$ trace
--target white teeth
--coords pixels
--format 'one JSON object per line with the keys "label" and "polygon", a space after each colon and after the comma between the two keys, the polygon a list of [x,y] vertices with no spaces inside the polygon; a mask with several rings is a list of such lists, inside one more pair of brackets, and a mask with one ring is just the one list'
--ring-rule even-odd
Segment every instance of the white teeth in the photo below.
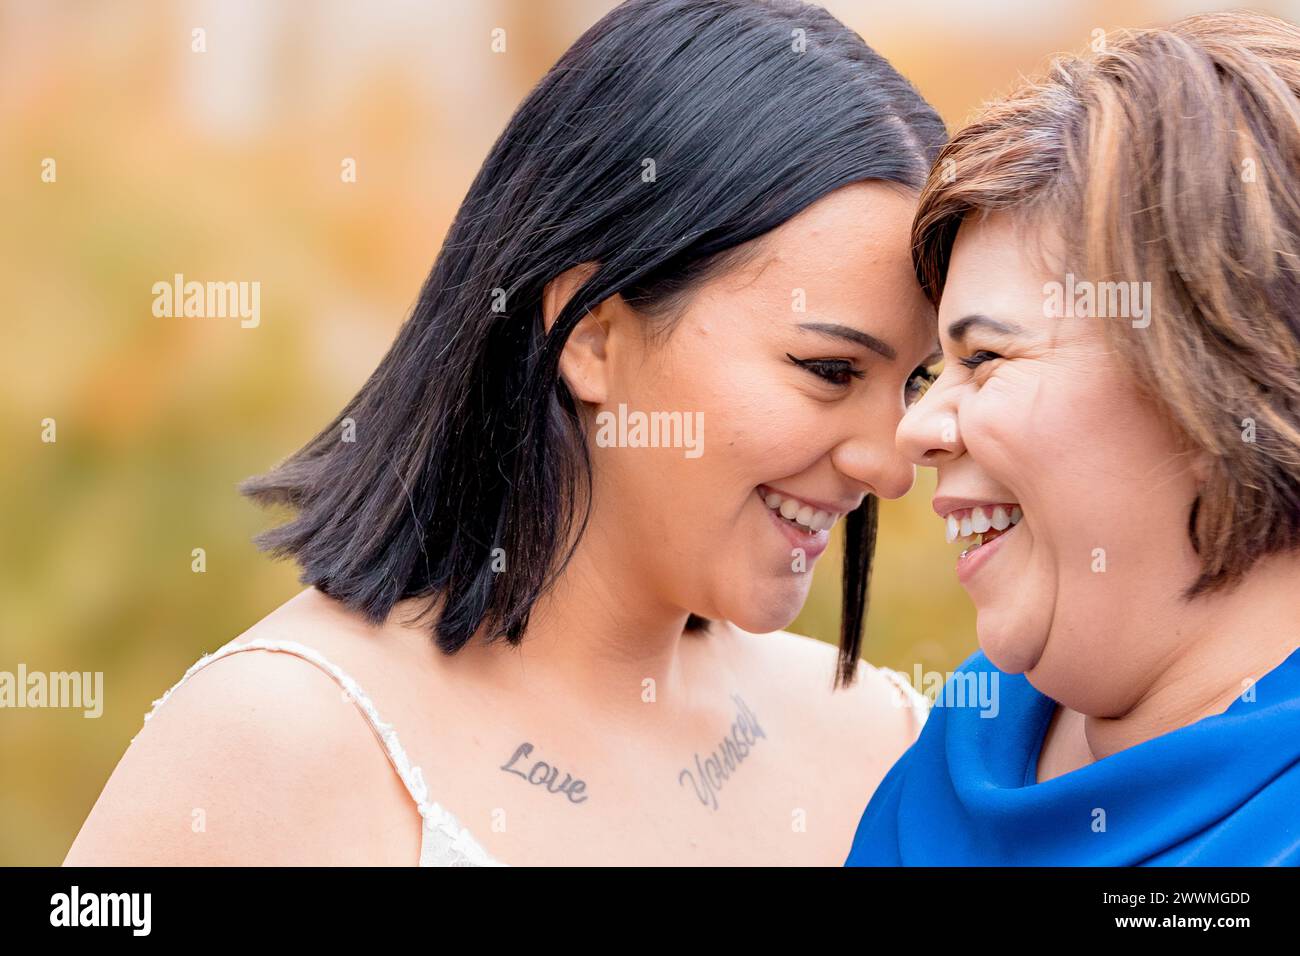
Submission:
{"label": "white teeth", "polygon": [[763,501],[768,508],[777,512],[785,519],[796,523],[813,532],[828,530],[832,527],[840,514],[819,510],[796,499],[786,498],[778,493],[769,491],[764,494],[760,491]]}
{"label": "white teeth", "polygon": [[971,546],[968,551],[983,544],[983,536],[991,531],[1002,532],[1022,521],[1023,513],[1018,505],[998,505],[990,506],[977,506],[970,509],[962,517],[958,517],[959,511],[950,512],[944,519],[947,542],[951,543],[960,539],[971,539]]}

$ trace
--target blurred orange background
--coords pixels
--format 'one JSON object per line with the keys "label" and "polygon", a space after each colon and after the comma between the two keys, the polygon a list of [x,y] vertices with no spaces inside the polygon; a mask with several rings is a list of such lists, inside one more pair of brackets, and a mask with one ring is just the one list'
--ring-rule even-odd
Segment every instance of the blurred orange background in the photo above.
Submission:
{"label": "blurred orange background", "polygon": [[[42,3],[0,2],[0,286],[7,336],[0,354],[3,532],[0,536],[0,671],[104,671],[105,708],[98,720],[60,709],[0,709],[0,865],[57,865],[149,707],[201,654],[220,646],[300,590],[294,565],[270,562],[249,540],[273,520],[235,493],[235,484],[293,452],[331,418],[379,362],[410,307],[471,178],[520,100],[570,43],[614,4],[595,0],[136,3]],[[923,0],[902,4],[833,0],[825,5],[909,77],[955,129],[985,99],[1046,64],[1051,53],[1084,48],[1098,29],[1161,24],[1214,6],[1177,2],[975,3]],[[948,671],[976,649],[972,610],[951,571],[956,556],[928,505],[934,478],[924,472],[906,500],[884,503],[866,651],[872,663]],[[152,285],[175,275],[261,282],[261,323],[242,329],[237,319],[158,319],[152,315]],[[820,561],[812,598],[791,629],[835,642],[838,628],[838,553]],[[1257,9],[1300,20],[1298,5],[1266,4]],[[192,549],[206,549],[206,572],[191,571]],[[57,442],[40,440],[44,419],[57,422]],[[491,34],[506,30],[506,53],[491,52]],[[355,184],[339,176],[348,158],[356,160]],[[194,29],[204,30],[205,52],[194,51]],[[47,158],[55,161],[53,183],[41,179]]]}

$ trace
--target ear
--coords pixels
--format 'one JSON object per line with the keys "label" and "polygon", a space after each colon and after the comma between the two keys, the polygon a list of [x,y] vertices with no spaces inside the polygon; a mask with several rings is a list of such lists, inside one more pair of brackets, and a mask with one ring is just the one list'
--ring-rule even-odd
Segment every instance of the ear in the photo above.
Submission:
{"label": "ear", "polygon": [[1198,446],[1188,437],[1184,435],[1183,440],[1187,459],[1188,469],[1196,486],[1197,494],[1201,493],[1213,475],[1215,462],[1214,457],[1202,447]]}
{"label": "ear", "polygon": [[[566,341],[560,358],[559,371],[569,389],[578,400],[589,403],[603,403],[607,398],[609,370],[608,353],[610,299],[587,312],[574,327]],[[597,266],[593,263],[584,263],[567,270],[547,283],[542,293],[542,314],[545,330],[549,334],[558,316],[578,289],[595,273]]]}

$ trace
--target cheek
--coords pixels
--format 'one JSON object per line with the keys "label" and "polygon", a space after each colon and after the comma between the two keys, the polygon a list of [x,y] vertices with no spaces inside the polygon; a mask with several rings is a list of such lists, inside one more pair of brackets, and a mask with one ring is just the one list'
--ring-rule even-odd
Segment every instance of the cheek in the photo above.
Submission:
{"label": "cheek", "polygon": [[991,380],[961,408],[963,440],[982,470],[1016,496],[1025,510],[1039,569],[1055,578],[1058,617],[1072,612],[1094,614],[1102,607],[1128,607],[1125,592],[1155,578],[1184,574],[1187,507],[1194,493],[1190,473],[1181,463],[1175,435],[1125,373],[1099,362],[1086,369],[1061,366],[1028,367]]}
{"label": "cheek", "polygon": [[[992,375],[959,409],[965,448],[984,476],[1022,504],[1028,533],[1022,546],[1023,565],[1013,619],[1033,634],[1044,634],[1049,624],[1041,615],[1067,613],[1070,602],[1060,599],[1081,586],[1091,593],[1105,580],[1094,573],[1094,548],[1128,547],[1118,539],[1130,533],[1115,509],[1114,465],[1097,452],[1120,442],[1124,419],[1095,381],[1067,369],[1026,360]],[[1024,651],[1034,643],[1026,639]]]}
{"label": "cheek", "polygon": [[706,472],[711,482],[732,485],[747,493],[755,484],[800,473],[827,452],[827,422],[831,406],[818,401],[798,386],[798,379],[769,355],[746,348],[742,342],[709,341],[710,353],[668,354],[658,368],[642,372],[639,401],[652,403],[655,408],[699,412],[702,416],[706,438],[701,459],[684,463],[695,477]]}
{"label": "cheek", "polygon": [[1060,463],[1073,452],[1074,445],[1065,418],[1070,396],[1062,389],[1044,388],[1041,372],[1019,364],[1010,365],[991,376],[965,399],[959,408],[961,438],[968,454],[991,479],[1006,486],[1023,505],[1030,506],[1033,499],[1053,493],[1050,486],[1061,478],[1061,468],[1045,467],[1048,462]]}
{"label": "cheek", "polygon": [[1086,373],[1071,367],[1029,361],[998,371],[960,409],[963,441],[972,457],[1020,497],[1027,510],[1033,508],[1040,523],[1056,514],[1084,514],[1090,521],[1113,506],[1119,485],[1150,467],[1152,435],[1143,436],[1135,426],[1133,397],[1123,380],[1106,372]]}
{"label": "cheek", "polygon": [[757,465],[765,478],[771,479],[800,473],[825,454],[821,439],[825,432],[825,417],[820,406],[799,393],[772,387],[750,396],[742,406],[730,408],[722,427],[731,443],[728,450],[747,471]]}
{"label": "cheek", "polygon": [[690,421],[696,446],[691,449],[594,447],[593,456],[602,472],[606,500],[623,513],[631,526],[653,527],[657,536],[677,542],[712,540],[748,502],[755,485],[778,476],[762,468],[784,446],[793,426],[789,418],[789,403],[781,401],[780,389],[758,361],[741,354],[727,357],[729,350],[716,333],[692,349],[675,348],[671,340],[659,352],[621,367],[615,379],[618,385],[601,410],[616,415],[622,402],[628,412],[679,414],[684,424]]}

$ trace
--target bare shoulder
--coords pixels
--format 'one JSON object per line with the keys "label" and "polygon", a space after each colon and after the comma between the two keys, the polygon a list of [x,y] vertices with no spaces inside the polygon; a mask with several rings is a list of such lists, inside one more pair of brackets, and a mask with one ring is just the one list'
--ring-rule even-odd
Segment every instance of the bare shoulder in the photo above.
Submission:
{"label": "bare shoulder", "polygon": [[[264,865],[414,864],[418,859],[420,827],[419,813],[363,713],[335,680],[302,657],[262,649],[224,655],[194,672],[151,714],[115,769],[64,861],[69,865]],[[256,627],[230,643],[245,643],[258,635]]]}
{"label": "bare shoulder", "polygon": [[834,732],[836,741],[858,744],[892,759],[900,754],[917,739],[924,715],[915,709],[924,703],[901,675],[859,660],[855,680],[850,686],[832,689],[838,662],[838,647],[811,637],[783,630],[762,634],[751,634],[730,626],[747,655],[752,655],[763,673],[787,689],[796,680],[802,706]]}

